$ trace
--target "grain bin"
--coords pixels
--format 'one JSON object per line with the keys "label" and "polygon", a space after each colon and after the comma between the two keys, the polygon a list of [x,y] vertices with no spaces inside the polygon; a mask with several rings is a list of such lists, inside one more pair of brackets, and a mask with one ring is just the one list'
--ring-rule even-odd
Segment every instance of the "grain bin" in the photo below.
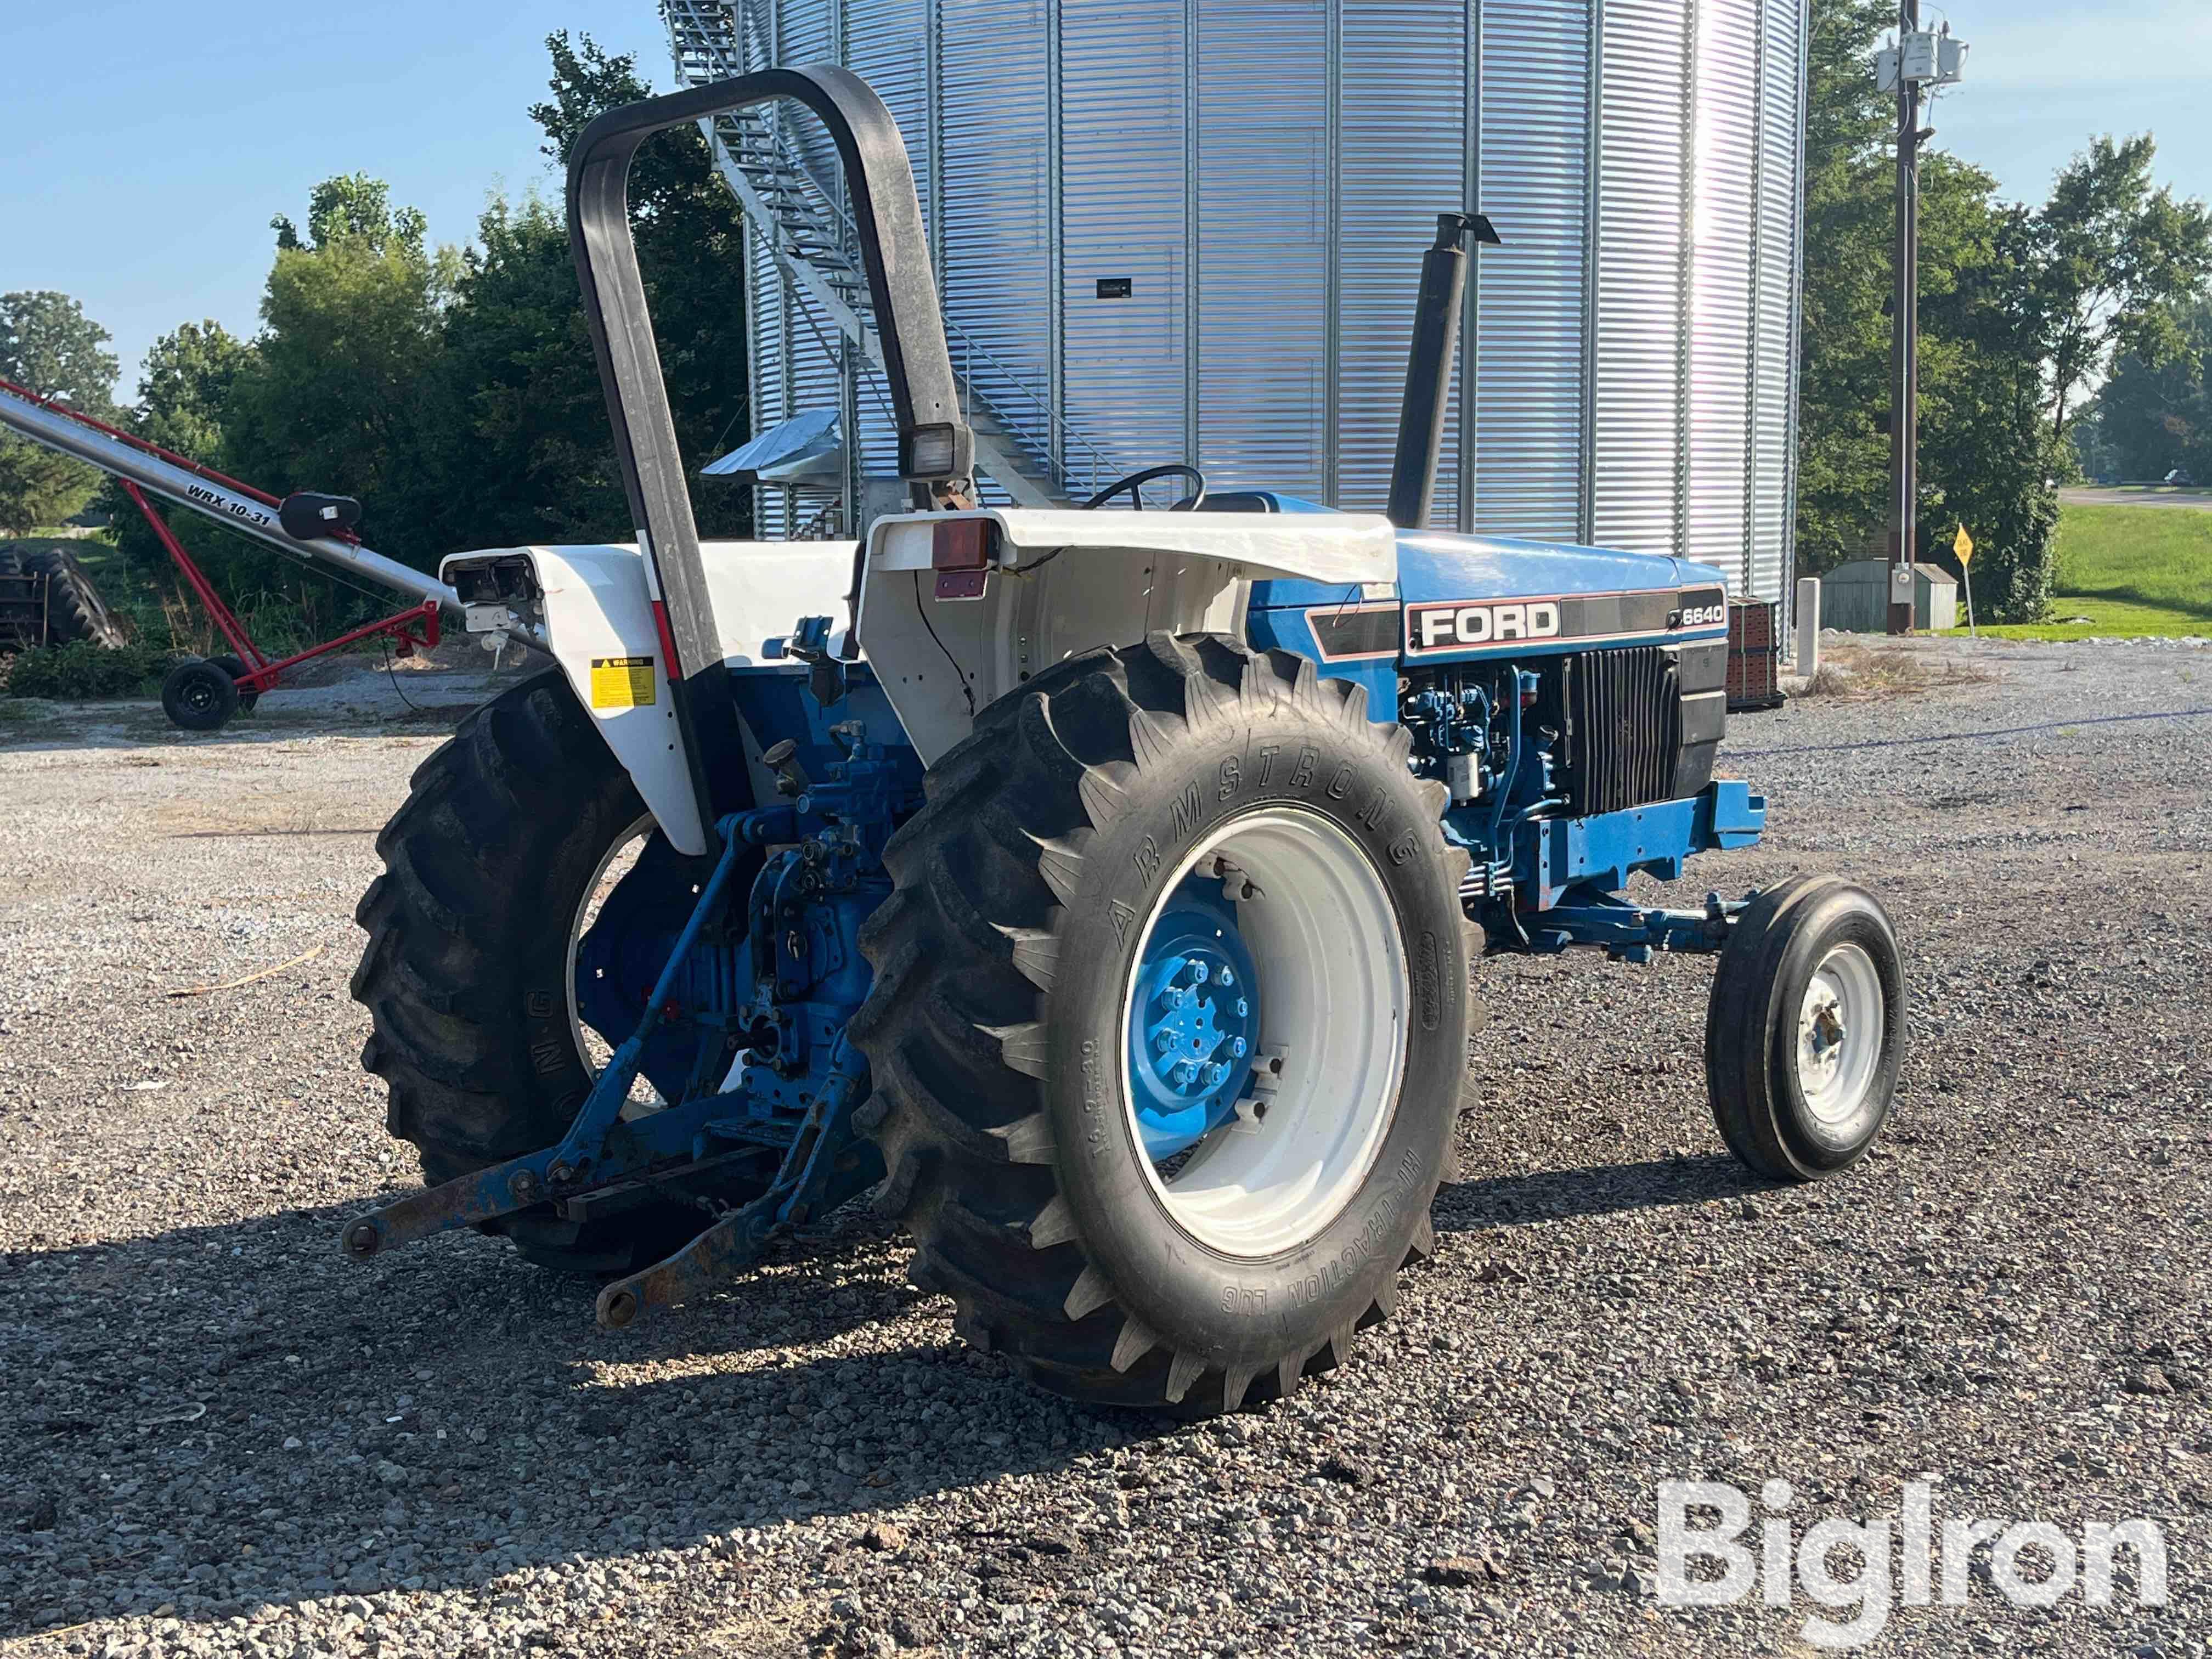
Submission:
{"label": "grain bin", "polygon": [[[1720,565],[1736,594],[1786,601],[1790,568],[1807,12],[1802,0],[671,0],[678,74],[694,83],[772,64],[838,60],[870,80],[901,121],[922,193],[954,356],[1006,492],[1024,501],[1076,500],[1117,474],[1168,460],[1197,464],[1215,489],[1267,485],[1347,508],[1380,509],[1387,490],[1419,264],[1439,210],[1478,205],[1504,240],[1476,262],[1437,489],[1437,524],[1682,555]],[[752,211],[748,274],[754,432],[827,408],[853,433],[841,481],[759,490],[761,535],[847,530],[892,465],[887,404],[805,227],[774,222],[787,162],[831,202],[841,187],[828,149],[796,115],[759,137],[720,130],[717,159]]]}

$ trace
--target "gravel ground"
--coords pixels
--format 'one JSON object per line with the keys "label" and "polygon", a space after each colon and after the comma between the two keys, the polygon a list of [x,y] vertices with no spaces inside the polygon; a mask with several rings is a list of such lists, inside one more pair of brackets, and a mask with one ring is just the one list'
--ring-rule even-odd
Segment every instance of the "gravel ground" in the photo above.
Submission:
{"label": "gravel ground", "polygon": [[[1732,763],[1769,792],[1772,829],[1762,848],[1703,861],[1695,892],[1832,868],[1877,889],[1906,941],[1914,1033],[1893,1128],[1873,1161],[1820,1188],[1761,1190],[1721,1153],[1701,1094],[1704,963],[1491,962],[1486,1107],[1466,1127],[1468,1179],[1437,1200],[1441,1252],[1348,1367],[1277,1407],[1199,1427],[1070,1408],[1030,1391],[951,1336],[946,1306],[904,1286],[902,1243],[855,1211],[791,1242],[728,1293],[629,1334],[597,1331],[587,1291],[528,1271],[497,1241],[451,1237],[356,1267],[335,1250],[338,1219],[413,1180],[355,1057],[367,1023],[345,993],[375,831],[438,737],[434,721],[341,724],[283,700],[218,738],[185,738],[131,711],[0,726],[0,1649],[30,1655],[1054,1653],[1799,1653],[1811,1604],[1665,1609],[1652,1594],[1658,1481],[1792,1482],[1791,1523],[1894,1513],[1903,1481],[1938,1474],[1938,1516],[2160,1522],[2171,1554],[2168,1606],[2112,1605],[2016,1610],[1976,1577],[1964,1607],[1899,1608],[1875,1650],[2202,1656],[2212,1628],[2212,1292],[2202,1253],[2212,1204],[2204,1041],[2212,1028],[2212,957],[2201,915],[2212,835],[2212,649],[1948,644],[1917,647],[1989,676],[1916,696],[1805,700],[1732,726]],[[251,987],[178,995],[284,963]]]}

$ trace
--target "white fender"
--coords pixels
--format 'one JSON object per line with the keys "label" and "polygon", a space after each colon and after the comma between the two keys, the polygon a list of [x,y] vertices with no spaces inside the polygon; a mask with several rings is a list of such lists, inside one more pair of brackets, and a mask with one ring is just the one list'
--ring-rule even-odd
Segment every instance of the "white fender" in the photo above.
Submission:
{"label": "white fender", "polygon": [[[1065,657],[1095,647],[1133,644],[1153,630],[1241,634],[1249,580],[1283,576],[1347,585],[1396,581],[1396,532],[1382,515],[1351,514],[1265,514],[985,508],[973,513],[895,515],[872,524],[861,600],[860,633],[887,696],[926,764],[967,736],[973,712]],[[996,557],[980,598],[938,600],[931,555],[937,525],[957,519],[986,519],[996,527]]]}
{"label": "white fender", "polygon": [[[470,605],[465,610],[471,631],[521,631],[549,652],[672,844],[690,855],[707,851],[708,829],[678,744],[665,662],[653,619],[645,563],[634,544],[527,546],[449,556],[441,564],[441,578],[452,583],[458,569],[521,556],[528,561],[542,596],[532,615],[517,615],[503,605]],[[702,545],[712,601],[729,665],[758,666],[766,640],[789,634],[803,615],[842,617],[854,543],[709,543]]]}

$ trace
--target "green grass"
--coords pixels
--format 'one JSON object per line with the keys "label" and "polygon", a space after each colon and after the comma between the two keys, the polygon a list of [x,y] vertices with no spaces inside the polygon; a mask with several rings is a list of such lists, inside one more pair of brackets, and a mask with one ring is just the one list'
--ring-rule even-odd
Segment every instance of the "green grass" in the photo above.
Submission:
{"label": "green grass", "polygon": [[2212,510],[2067,503],[2062,507],[2057,538],[2057,566],[2051,623],[1983,628],[1981,634],[1995,637],[2061,641],[2100,636],[2212,635]]}
{"label": "green grass", "polygon": [[2212,622],[2212,509],[2069,504],[2062,508],[2057,539],[2057,593],[2071,598],[2106,599],[2179,611]]}

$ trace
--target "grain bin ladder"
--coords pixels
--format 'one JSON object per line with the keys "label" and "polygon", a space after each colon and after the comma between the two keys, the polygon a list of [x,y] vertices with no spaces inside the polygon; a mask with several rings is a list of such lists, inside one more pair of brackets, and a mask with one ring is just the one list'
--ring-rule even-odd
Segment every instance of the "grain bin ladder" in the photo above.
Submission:
{"label": "grain bin ladder", "polygon": [[[782,126],[785,113],[771,105],[702,118],[700,125],[719,171],[777,261],[812,306],[861,348],[872,367],[882,368],[881,349],[868,318],[866,278],[854,253],[855,233],[844,212],[794,153]],[[1018,506],[1046,507],[1073,506],[1127,471],[1055,412],[1049,397],[991,355],[947,317],[945,326],[974,441],[975,461]],[[678,82],[689,88],[713,84],[766,65],[764,53],[747,53],[741,31],[766,40],[757,0],[670,0],[665,7]]]}

